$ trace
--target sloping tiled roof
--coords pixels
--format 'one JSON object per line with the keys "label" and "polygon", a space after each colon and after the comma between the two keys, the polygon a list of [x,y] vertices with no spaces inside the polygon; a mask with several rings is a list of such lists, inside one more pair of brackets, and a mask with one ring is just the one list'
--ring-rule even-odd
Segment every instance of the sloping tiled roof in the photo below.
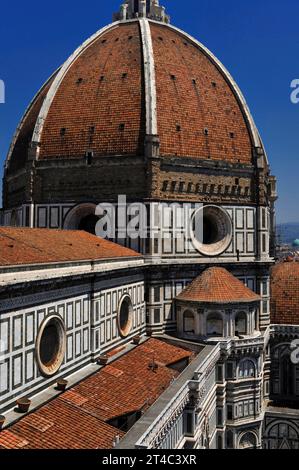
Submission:
{"label": "sloping tiled roof", "polygon": [[[152,338],[148,341],[104,368],[101,372],[83,381],[75,387],[76,397],[71,390],[64,394],[64,399],[78,404],[82,409],[95,414],[105,421],[146,408],[152,404],[169,385],[173,379],[178,376],[178,372],[166,367],[173,363],[191,357],[191,352]],[[154,373],[148,366],[153,360],[160,366]]]}
{"label": "sloping tiled roof", "polygon": [[85,449],[112,448],[114,439],[118,436],[122,437],[124,433],[106,423],[94,416],[85,412],[75,405],[67,402],[61,396],[54,400],[37,411],[24,417],[9,429],[5,430],[0,433],[0,448],[9,449]]}
{"label": "sloping tiled roof", "polygon": [[[177,376],[179,372],[168,367],[173,363],[185,360],[189,361],[194,354],[189,351],[172,345],[156,339],[152,338],[140,345],[72,388],[39,409],[26,416],[10,427],[0,432],[0,448],[50,449],[54,448],[68,449],[87,448],[91,449],[102,448],[111,448],[116,436],[124,436],[123,432],[107,423],[113,418],[125,415],[135,411],[145,410],[150,407]],[[154,360],[158,367],[155,371],[149,366]]]}
{"label": "sloping tiled roof", "polygon": [[39,229],[6,227],[0,229],[0,266],[18,265],[27,264],[39,264],[55,262],[61,262],[110,259],[137,257],[141,255],[134,251],[95,236],[83,231],[51,230],[45,229]]}
{"label": "sloping tiled roof", "polygon": [[248,288],[238,279],[226,270],[225,268],[214,267],[206,270],[181,292],[177,298],[180,300],[221,304],[230,303],[251,302],[260,300],[260,297]]}
{"label": "sloping tiled roof", "polygon": [[291,260],[280,263],[274,266],[271,271],[271,323],[276,324],[299,324],[299,263]]}

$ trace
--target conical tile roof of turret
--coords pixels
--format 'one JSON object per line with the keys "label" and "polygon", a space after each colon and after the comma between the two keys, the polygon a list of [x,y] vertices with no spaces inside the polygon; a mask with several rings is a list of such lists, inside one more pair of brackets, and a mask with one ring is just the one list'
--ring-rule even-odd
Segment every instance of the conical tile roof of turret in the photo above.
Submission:
{"label": "conical tile roof of turret", "polygon": [[244,285],[240,280],[235,277],[224,268],[213,267],[206,270],[181,292],[177,298],[179,300],[221,304],[232,303],[241,303],[256,302],[260,300],[260,297],[255,293]]}

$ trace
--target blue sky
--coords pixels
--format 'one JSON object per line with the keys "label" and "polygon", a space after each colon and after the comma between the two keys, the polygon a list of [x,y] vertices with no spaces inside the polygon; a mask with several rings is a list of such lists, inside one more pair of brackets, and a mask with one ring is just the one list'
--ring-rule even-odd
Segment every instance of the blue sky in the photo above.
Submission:
{"label": "blue sky", "polygon": [[[190,33],[211,49],[230,71],[243,91],[264,141],[271,162],[272,172],[278,177],[280,198],[277,207],[278,222],[299,221],[299,105],[292,104],[290,98],[290,82],[299,77],[299,4],[298,0],[252,0],[248,1],[232,0],[162,0],[172,18],[172,23]],[[1,3],[0,53],[0,78],[6,83],[6,103],[0,105],[0,163],[2,167],[13,132],[30,100],[46,79],[74,50],[83,41],[102,26],[110,22],[112,12],[118,9],[121,0],[86,0],[82,2],[51,0],[50,4],[35,0],[19,1]]]}

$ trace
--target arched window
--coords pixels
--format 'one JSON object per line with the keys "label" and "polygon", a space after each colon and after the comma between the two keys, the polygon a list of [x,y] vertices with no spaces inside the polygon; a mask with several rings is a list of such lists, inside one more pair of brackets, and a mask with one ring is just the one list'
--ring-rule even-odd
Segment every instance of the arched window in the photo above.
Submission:
{"label": "arched window", "polygon": [[287,422],[280,421],[270,425],[266,430],[264,436],[264,444],[266,449],[299,449],[299,433],[294,424],[292,425]]}
{"label": "arched window", "polygon": [[234,436],[232,431],[228,430],[226,433],[226,445],[228,449],[234,448],[233,447],[233,440]]}
{"label": "arched window", "polygon": [[266,430],[264,436],[264,445],[265,449],[299,449],[299,434],[298,430],[294,424],[292,425],[287,422],[279,421],[281,422],[276,422],[273,426],[273,422]]}
{"label": "arched window", "polygon": [[99,219],[95,214],[91,214],[87,215],[81,219],[78,226],[78,230],[80,230],[93,234],[95,234],[95,228],[97,223]]}
{"label": "arched window", "polygon": [[255,449],[257,446],[257,438],[255,434],[251,432],[246,432],[241,438],[239,444],[239,448],[242,449]]}
{"label": "arched window", "polygon": [[272,437],[281,439],[285,438],[290,439],[294,439],[298,440],[299,438],[299,432],[295,430],[295,428],[288,423],[286,422],[282,422],[280,423],[275,425],[271,427],[268,433],[269,437]]}
{"label": "arched window", "polygon": [[236,315],[235,320],[235,335],[246,335],[247,333],[247,314],[244,312],[240,312]]}
{"label": "arched window", "polygon": [[271,393],[274,395],[279,395],[285,398],[289,398],[294,399],[296,395],[296,365],[293,364],[291,360],[291,352],[289,343],[283,343],[276,346],[272,352],[271,373]]}
{"label": "arched window", "polygon": [[64,229],[71,230],[83,230],[92,234],[96,233],[95,229],[99,218],[95,213],[96,211],[96,205],[92,203],[84,203],[75,207],[69,211],[65,218],[64,223]]}
{"label": "arched window", "polygon": [[194,313],[190,311],[185,311],[183,315],[183,324],[184,332],[187,333],[195,334],[195,322]]}
{"label": "arched window", "polygon": [[255,365],[253,361],[251,360],[244,360],[240,362],[239,367],[238,377],[241,378],[246,378],[255,377]]}
{"label": "arched window", "polygon": [[295,386],[296,383],[295,378],[295,365],[291,363],[290,355],[286,355],[281,358],[280,365],[281,390],[283,395],[287,397],[291,397],[296,395],[296,391]]}
{"label": "arched window", "polygon": [[207,336],[211,336],[209,337],[216,336],[223,336],[223,321],[222,317],[220,313],[214,312],[209,315],[207,319]]}

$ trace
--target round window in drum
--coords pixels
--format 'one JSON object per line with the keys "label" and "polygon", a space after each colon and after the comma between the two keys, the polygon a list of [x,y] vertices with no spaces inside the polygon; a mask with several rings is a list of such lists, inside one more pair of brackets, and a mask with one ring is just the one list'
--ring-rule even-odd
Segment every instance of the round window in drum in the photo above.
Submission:
{"label": "round window in drum", "polygon": [[64,323],[60,316],[56,315],[52,315],[47,317],[42,324],[38,333],[36,344],[36,356],[38,365],[42,375],[49,377],[55,375],[58,371],[63,363],[66,346],[66,335]]}
{"label": "round window in drum", "polygon": [[208,205],[200,208],[194,213],[191,222],[191,238],[194,246],[198,252],[205,256],[213,257],[218,256],[227,250],[231,243],[232,239],[232,232],[233,232],[231,219],[227,211],[220,207],[212,205]]}

